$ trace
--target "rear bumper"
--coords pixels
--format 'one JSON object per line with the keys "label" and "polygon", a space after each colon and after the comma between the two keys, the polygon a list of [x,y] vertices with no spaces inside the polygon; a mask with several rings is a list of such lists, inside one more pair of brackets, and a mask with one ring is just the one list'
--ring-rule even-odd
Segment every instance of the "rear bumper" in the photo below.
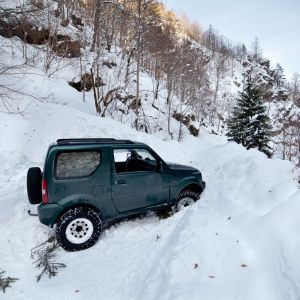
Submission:
{"label": "rear bumper", "polygon": [[56,222],[57,218],[59,215],[64,209],[64,207],[60,205],[56,204],[40,204],[38,207],[38,214],[40,222],[45,225],[52,227]]}

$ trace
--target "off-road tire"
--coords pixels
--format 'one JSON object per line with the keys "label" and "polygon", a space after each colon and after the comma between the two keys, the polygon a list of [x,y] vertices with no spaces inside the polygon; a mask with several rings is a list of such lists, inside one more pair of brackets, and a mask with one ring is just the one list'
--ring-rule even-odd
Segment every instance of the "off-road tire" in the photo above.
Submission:
{"label": "off-road tire", "polygon": [[40,168],[38,167],[32,167],[34,168],[29,168],[27,174],[27,191],[29,202],[32,204],[38,204],[42,202],[42,173]]}
{"label": "off-road tire", "polygon": [[[97,241],[101,233],[102,229],[102,221],[99,214],[92,209],[87,207],[77,207],[69,210],[62,215],[58,220],[55,233],[57,241],[62,248],[68,251],[78,251],[86,249],[92,247]],[[74,243],[68,237],[70,233],[67,225],[76,223],[76,220],[86,220],[86,224],[92,224],[92,232],[90,238],[82,243],[79,243],[78,235],[75,239],[77,238],[78,243]],[[83,240],[85,238],[82,236]]]}
{"label": "off-road tire", "polygon": [[182,199],[189,198],[191,199],[193,203],[187,204],[186,206],[192,205],[194,203],[200,198],[200,194],[199,193],[188,190],[184,190],[186,191],[182,191],[178,196],[176,200],[175,211],[178,212],[182,207],[180,206],[180,202]]}

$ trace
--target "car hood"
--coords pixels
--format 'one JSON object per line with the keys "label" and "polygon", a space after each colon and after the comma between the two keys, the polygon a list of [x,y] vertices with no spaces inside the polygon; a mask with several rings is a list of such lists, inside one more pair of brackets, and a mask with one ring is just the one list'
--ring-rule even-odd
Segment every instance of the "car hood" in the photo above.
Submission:
{"label": "car hood", "polygon": [[201,172],[197,169],[189,166],[183,165],[172,163],[167,163],[168,167],[173,171],[178,172],[187,172],[192,173],[199,172],[199,173]]}

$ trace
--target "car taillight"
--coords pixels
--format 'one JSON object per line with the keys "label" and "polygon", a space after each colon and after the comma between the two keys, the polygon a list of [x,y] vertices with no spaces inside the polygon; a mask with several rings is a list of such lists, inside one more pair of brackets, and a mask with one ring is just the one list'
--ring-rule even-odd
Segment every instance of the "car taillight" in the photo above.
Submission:
{"label": "car taillight", "polygon": [[42,179],[42,202],[43,204],[47,204],[48,202],[48,197],[47,184],[45,179]]}

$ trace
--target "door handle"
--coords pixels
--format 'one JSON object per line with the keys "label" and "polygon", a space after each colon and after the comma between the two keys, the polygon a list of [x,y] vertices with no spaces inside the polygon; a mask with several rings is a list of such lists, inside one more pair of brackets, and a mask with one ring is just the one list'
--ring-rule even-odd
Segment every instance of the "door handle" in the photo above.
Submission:
{"label": "door handle", "polygon": [[118,179],[120,180],[116,180],[115,183],[121,185],[126,185],[127,184],[125,179]]}

